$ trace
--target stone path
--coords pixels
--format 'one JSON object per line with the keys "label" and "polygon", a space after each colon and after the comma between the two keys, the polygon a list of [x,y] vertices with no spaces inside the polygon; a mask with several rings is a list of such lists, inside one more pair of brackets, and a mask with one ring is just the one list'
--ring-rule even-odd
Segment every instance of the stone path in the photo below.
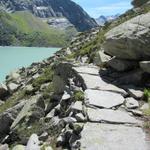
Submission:
{"label": "stone path", "polygon": [[[150,150],[150,140],[146,142],[146,135],[141,126],[142,122],[137,117],[132,114],[132,110],[127,111],[127,106],[134,105],[138,106],[138,101],[132,98],[132,100],[126,99],[123,97],[127,96],[127,92],[124,90],[112,84],[105,82],[99,75],[99,68],[92,66],[77,66],[73,68],[75,69],[82,78],[87,89],[85,91],[85,108],[88,121],[85,124],[82,132],[81,133],[81,149],[84,150]],[[138,110],[134,109],[133,108],[133,112]]]}

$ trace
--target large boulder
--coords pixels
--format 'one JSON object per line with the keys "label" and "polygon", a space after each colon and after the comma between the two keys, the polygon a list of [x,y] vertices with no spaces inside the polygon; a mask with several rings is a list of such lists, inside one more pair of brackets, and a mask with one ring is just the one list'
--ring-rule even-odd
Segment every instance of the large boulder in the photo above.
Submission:
{"label": "large boulder", "polygon": [[105,52],[113,56],[116,56],[117,58],[133,60],[149,60],[150,56],[150,12],[145,14],[137,16],[114,28],[105,34],[106,40],[106,41],[103,46],[104,46]]}
{"label": "large boulder", "polygon": [[10,129],[10,127],[13,122],[17,116],[17,115],[24,105],[25,103],[25,101],[23,101],[21,102],[15,106],[7,110],[0,114],[0,143],[2,139],[9,133]]}
{"label": "large boulder", "polygon": [[133,0],[132,3],[134,7],[139,7],[143,5],[144,4],[150,0]]}
{"label": "large boulder", "polygon": [[113,59],[112,57],[112,59],[108,61],[108,65],[115,70],[120,72],[124,71],[128,71],[133,69],[137,67],[138,65],[139,64],[135,61],[130,61],[126,60],[118,59],[114,57]]}
{"label": "large boulder", "polygon": [[6,85],[2,84],[0,84],[0,99],[4,99],[7,95],[8,96],[9,93],[7,88]]}

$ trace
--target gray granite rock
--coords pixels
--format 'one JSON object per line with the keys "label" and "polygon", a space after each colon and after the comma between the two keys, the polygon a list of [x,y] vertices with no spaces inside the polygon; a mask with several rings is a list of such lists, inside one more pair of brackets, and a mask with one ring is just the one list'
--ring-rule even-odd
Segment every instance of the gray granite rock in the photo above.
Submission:
{"label": "gray granite rock", "polygon": [[136,99],[141,99],[143,96],[144,92],[142,91],[143,90],[135,87],[129,86],[127,89],[127,91],[131,97],[135,98]]}
{"label": "gray granite rock", "polygon": [[140,121],[136,120],[135,118],[130,116],[128,113],[128,112],[118,110],[104,109],[98,109],[88,108],[87,111],[88,117],[90,121],[95,122],[105,122],[117,124],[127,124],[125,123],[129,124],[127,123],[132,124],[140,124]]}
{"label": "gray granite rock", "polygon": [[135,68],[139,65],[138,64],[136,61],[132,61],[126,60],[118,59],[114,57],[115,58],[111,58],[113,59],[109,60],[107,64],[112,68],[117,71],[121,72],[130,70]]}
{"label": "gray granite rock", "polygon": [[81,133],[81,137],[82,137],[80,141],[81,143],[81,149],[84,150],[149,150],[150,145],[147,142],[145,138],[146,137],[144,132],[141,128],[135,127],[130,127],[122,125],[103,124],[93,123],[86,123],[83,130]]}
{"label": "gray granite rock", "polygon": [[96,76],[87,74],[81,74],[79,75],[83,78],[84,82],[85,85],[87,89],[97,89],[105,91],[112,91],[117,93],[121,93],[123,95],[127,95],[126,91],[112,84],[105,82],[100,76]]}
{"label": "gray granite rock", "polygon": [[79,113],[75,115],[76,120],[79,122],[84,122],[86,120],[83,114],[81,113]]}
{"label": "gray granite rock", "polygon": [[122,95],[120,94],[107,91],[103,91],[95,90],[88,89],[85,91],[85,95],[86,103],[87,105],[91,105],[102,108],[110,108],[118,106],[124,103],[124,99]]}
{"label": "gray granite rock", "polygon": [[77,71],[79,73],[89,74],[94,75],[99,75],[99,68],[95,66],[91,65],[85,65],[87,66],[82,65],[84,66],[73,67],[73,69]]}
{"label": "gray granite rock", "polygon": [[134,109],[139,107],[139,105],[138,101],[131,97],[127,98],[126,99],[126,107],[129,109]]}
{"label": "gray granite rock", "polygon": [[73,104],[72,109],[72,111],[78,112],[82,112],[82,102],[81,101],[77,101]]}
{"label": "gray granite rock", "polygon": [[18,89],[20,85],[15,83],[9,83],[7,86],[10,92],[14,92]]}
{"label": "gray granite rock", "polygon": [[97,52],[95,57],[94,60],[94,64],[95,64],[101,67],[104,67],[111,58],[112,57],[106,54],[101,50]]}
{"label": "gray granite rock", "polygon": [[39,147],[40,141],[39,143],[38,136],[36,134],[32,134],[29,140],[25,149],[26,150],[40,150],[40,145]]}
{"label": "gray granite rock", "polygon": [[106,40],[104,44],[104,46],[105,52],[106,52],[111,55],[121,59],[136,60],[144,60],[142,61],[149,59],[150,55],[150,33],[149,35],[150,29],[149,30],[150,24],[150,14],[148,11],[148,13],[140,15],[137,16],[121,24],[110,30],[105,34]]}

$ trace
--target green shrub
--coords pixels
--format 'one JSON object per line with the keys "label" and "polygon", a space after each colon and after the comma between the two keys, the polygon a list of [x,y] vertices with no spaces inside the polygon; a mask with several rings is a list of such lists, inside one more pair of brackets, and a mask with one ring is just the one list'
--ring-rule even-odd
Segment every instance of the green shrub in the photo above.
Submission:
{"label": "green shrub", "polygon": [[42,74],[37,78],[34,80],[32,84],[33,86],[34,87],[38,90],[42,84],[47,83],[52,81],[54,72],[53,71],[51,68],[46,68]]}
{"label": "green shrub", "polygon": [[74,95],[73,97],[75,101],[84,101],[84,92],[80,91],[76,91],[75,90]]}
{"label": "green shrub", "polygon": [[150,89],[144,89],[144,99],[146,102],[150,102]]}

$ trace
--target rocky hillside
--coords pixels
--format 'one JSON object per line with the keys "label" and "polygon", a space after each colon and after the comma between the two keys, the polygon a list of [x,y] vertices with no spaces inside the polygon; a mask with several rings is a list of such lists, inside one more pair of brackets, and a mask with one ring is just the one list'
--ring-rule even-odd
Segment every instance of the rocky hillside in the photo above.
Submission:
{"label": "rocky hillside", "polygon": [[149,150],[150,146],[150,89],[150,52],[150,3],[145,3],[141,6],[128,11],[113,22],[107,24],[102,28],[96,28],[80,34],[72,40],[69,46],[60,50],[52,57],[38,63],[34,63],[30,66],[26,68],[22,68],[12,73],[6,77],[5,84],[0,84],[0,149],[27,150],[50,150],[61,150],[65,149],[72,150],[87,150],[91,149],[116,150]]}
{"label": "rocky hillside", "polygon": [[22,11],[16,12],[12,14],[7,13],[3,11],[1,11],[0,14],[0,45],[3,46],[7,46],[11,45],[16,46],[40,46],[38,47],[44,46],[46,47],[51,46],[58,47],[65,46],[72,36],[74,36],[77,32],[75,28],[73,27],[69,27],[65,29],[64,30],[52,27],[51,27],[46,23],[42,22],[41,20],[30,13],[26,11]]}
{"label": "rocky hillside", "polygon": [[6,0],[1,0],[0,4],[1,6],[2,7],[9,12],[22,11],[27,10],[34,14],[36,16],[41,18],[60,17],[64,17],[68,19],[71,24],[73,24],[78,31],[83,31],[88,30],[97,26],[96,22],[78,5],[72,1],[70,0]]}

